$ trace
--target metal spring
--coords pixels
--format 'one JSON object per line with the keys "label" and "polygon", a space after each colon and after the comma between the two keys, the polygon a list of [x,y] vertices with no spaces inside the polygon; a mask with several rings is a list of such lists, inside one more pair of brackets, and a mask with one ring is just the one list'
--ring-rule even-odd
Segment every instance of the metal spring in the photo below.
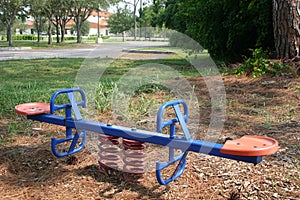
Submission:
{"label": "metal spring", "polygon": [[145,168],[146,164],[145,161],[146,155],[144,151],[143,150],[147,147],[144,143],[137,141],[125,139],[123,139],[122,143],[124,148],[123,159],[124,166],[123,167],[123,171],[127,173],[127,176],[124,178],[128,181],[133,182],[141,182],[142,180],[142,175],[146,172]]}
{"label": "metal spring", "polygon": [[110,136],[101,134],[100,133],[98,137],[99,141],[99,146],[98,144],[99,150],[99,154],[98,152],[99,158],[99,172],[105,174],[110,174],[110,169],[116,169],[120,167],[119,164],[121,159],[119,155],[117,154],[120,152],[120,148],[118,146],[120,142],[118,137]]}

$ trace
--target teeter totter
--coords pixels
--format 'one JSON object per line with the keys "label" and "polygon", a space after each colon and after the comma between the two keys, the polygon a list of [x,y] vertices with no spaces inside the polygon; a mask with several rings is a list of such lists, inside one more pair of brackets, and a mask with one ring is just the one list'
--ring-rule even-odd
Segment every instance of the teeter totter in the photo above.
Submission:
{"label": "teeter totter", "polygon": [[[117,164],[113,162],[118,159],[116,148],[104,146],[108,141],[115,145],[119,145],[119,138],[123,140],[124,149],[136,150],[139,152],[128,153],[127,156],[134,160],[128,161],[125,156],[124,164],[126,169],[134,174],[140,174],[144,172],[141,168],[144,162],[137,162],[136,160],[145,158],[144,154],[139,151],[145,148],[144,143],[150,143],[169,147],[169,157],[167,162],[156,162],[156,175],[159,183],[165,185],[178,178],[183,173],[186,163],[187,156],[190,151],[244,162],[257,164],[262,161],[262,157],[268,155],[275,153],[278,149],[278,142],[272,138],[261,136],[253,136],[247,135],[235,140],[228,140],[223,144],[216,143],[192,139],[187,127],[188,117],[188,106],[184,100],[175,100],[163,104],[158,111],[157,118],[157,130],[154,132],[119,126],[97,122],[87,121],[82,118],[79,107],[86,108],[86,97],[84,91],[78,88],[71,89],[65,89],[56,91],[52,96],[49,103],[26,103],[15,106],[15,113],[22,115],[27,116],[27,119],[63,126],[66,128],[65,138],[58,139],[54,138],[51,139],[51,149],[54,155],[58,157],[64,157],[79,152],[84,148],[86,141],[86,131],[98,133],[100,141],[104,141],[104,145],[99,145],[99,149],[107,153],[104,156],[99,153],[100,158],[99,161],[100,166],[111,168],[117,167]],[[176,162],[177,166],[171,177],[163,179],[162,171],[169,166],[175,164]],[[167,108],[172,108],[177,117],[171,119],[163,119],[164,112]],[[54,104],[59,95],[67,95],[69,101],[65,104]],[[58,150],[58,145],[63,143],[68,144],[68,149],[64,151]],[[176,135],[176,124],[181,126],[183,135]],[[166,126],[169,130],[169,134],[162,134],[162,131]],[[63,115],[57,114],[59,110],[65,110]],[[110,161],[106,163],[100,159],[106,159]],[[180,155],[174,155],[180,149]],[[105,141],[100,138],[105,137]],[[79,98],[78,102],[75,97]]]}

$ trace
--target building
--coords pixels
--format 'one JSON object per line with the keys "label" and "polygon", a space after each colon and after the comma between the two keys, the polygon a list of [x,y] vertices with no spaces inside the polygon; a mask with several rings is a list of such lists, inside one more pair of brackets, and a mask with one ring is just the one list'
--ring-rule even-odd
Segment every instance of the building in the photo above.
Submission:
{"label": "building", "polygon": [[93,11],[91,15],[87,20],[90,22],[90,26],[89,35],[98,35],[98,23],[99,25],[99,34],[103,36],[108,36],[109,34],[109,29],[108,24],[107,22],[109,18],[112,14],[108,12],[103,11],[97,12],[98,11]]}
{"label": "building", "polygon": [[[110,35],[109,30],[108,24],[107,22],[112,13],[111,13],[104,11],[93,11],[91,15],[89,16],[87,20],[90,24],[89,35],[98,35],[98,30],[100,36],[106,36]],[[30,16],[29,16],[26,21],[27,29],[22,33],[29,34],[36,34],[34,30],[34,18]],[[66,35],[76,35],[76,33],[73,29],[75,28],[73,28],[75,24],[74,20],[71,20],[67,23],[66,28]],[[20,31],[17,30],[17,34],[21,34]]]}

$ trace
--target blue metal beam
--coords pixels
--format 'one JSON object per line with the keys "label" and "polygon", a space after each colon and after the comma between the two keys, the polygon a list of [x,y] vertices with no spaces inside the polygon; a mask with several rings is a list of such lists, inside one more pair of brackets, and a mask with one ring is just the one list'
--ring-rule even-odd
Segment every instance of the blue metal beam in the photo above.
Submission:
{"label": "blue metal beam", "polygon": [[195,140],[193,139],[187,140],[181,137],[175,136],[174,139],[170,138],[169,135],[165,134],[132,128],[125,127],[105,124],[98,122],[93,122],[85,120],[81,120],[67,119],[65,117],[48,114],[38,115],[28,116],[28,119],[67,127],[85,131],[90,131],[123,138],[144,142],[165,146],[177,149],[180,149],[184,152],[189,151],[211,155],[234,160],[257,164],[262,161],[262,156],[238,156],[220,153],[220,149],[224,146],[221,144],[199,140]]}

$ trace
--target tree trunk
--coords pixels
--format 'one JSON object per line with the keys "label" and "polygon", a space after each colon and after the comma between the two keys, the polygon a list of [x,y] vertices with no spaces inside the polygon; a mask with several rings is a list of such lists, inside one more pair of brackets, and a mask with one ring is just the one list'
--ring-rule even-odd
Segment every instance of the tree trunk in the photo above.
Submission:
{"label": "tree trunk", "polygon": [[81,22],[78,22],[76,26],[77,36],[77,43],[81,43]]}
{"label": "tree trunk", "polygon": [[65,40],[65,27],[66,25],[65,24],[67,23],[63,22],[62,21],[61,28],[61,42],[63,43]]}
{"label": "tree trunk", "polygon": [[288,59],[300,56],[300,26],[299,28],[300,22],[300,0],[273,0],[273,20],[274,34],[276,53],[278,58]]}
{"label": "tree trunk", "polygon": [[35,15],[34,17],[35,21],[34,22],[37,33],[37,42],[39,43],[41,39],[41,28],[42,24],[41,26],[42,23],[42,19],[41,18],[43,17]]}
{"label": "tree trunk", "polygon": [[52,45],[52,21],[50,21],[48,27],[48,45]]}
{"label": "tree trunk", "polygon": [[[40,32],[38,32],[37,35],[37,41],[39,44],[41,40],[41,36]],[[41,31],[39,30],[38,30],[37,31]]]}
{"label": "tree trunk", "polygon": [[41,27],[40,29],[41,25],[41,20],[39,16],[39,20],[37,20],[35,21],[36,25],[37,33],[37,42],[40,43],[40,37]]}
{"label": "tree trunk", "polygon": [[59,34],[60,33],[59,26],[59,17],[57,16],[55,16],[55,25],[54,23],[56,30],[56,42],[59,43],[60,43]]}
{"label": "tree trunk", "polygon": [[137,5],[136,0],[134,0],[134,41],[136,41],[136,36],[137,30],[136,32],[137,28],[136,15]]}
{"label": "tree trunk", "polygon": [[12,38],[12,26],[10,23],[7,28],[7,36],[8,38],[7,39],[10,47],[14,46],[13,45]]}

